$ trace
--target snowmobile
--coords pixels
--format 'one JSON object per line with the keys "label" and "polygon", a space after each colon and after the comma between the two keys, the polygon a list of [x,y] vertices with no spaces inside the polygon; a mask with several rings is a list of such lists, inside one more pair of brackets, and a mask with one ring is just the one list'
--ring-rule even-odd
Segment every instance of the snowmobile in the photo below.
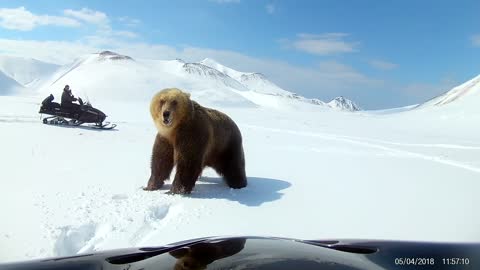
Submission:
{"label": "snowmobile", "polygon": [[78,97],[79,104],[73,104],[73,106],[63,106],[56,102],[53,103],[54,97],[51,93],[48,97],[43,100],[39,112],[41,114],[47,114],[52,116],[47,117],[42,120],[44,124],[72,126],[79,126],[83,124],[93,124],[87,126],[96,129],[101,129],[106,130],[115,128],[117,124],[112,124],[109,122],[104,122],[107,116],[101,111],[95,108],[88,102],[84,103],[82,99]]}

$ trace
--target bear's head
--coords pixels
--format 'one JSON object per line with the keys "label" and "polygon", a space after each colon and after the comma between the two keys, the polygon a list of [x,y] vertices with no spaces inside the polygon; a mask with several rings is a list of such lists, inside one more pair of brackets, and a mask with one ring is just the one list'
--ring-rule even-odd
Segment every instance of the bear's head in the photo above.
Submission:
{"label": "bear's head", "polygon": [[192,102],[190,99],[190,94],[184,92],[179,89],[175,88],[167,88],[157,93],[152,99],[150,106],[150,112],[152,117],[159,132],[164,133],[164,131],[170,130],[174,128],[186,118],[189,114],[192,109]]}

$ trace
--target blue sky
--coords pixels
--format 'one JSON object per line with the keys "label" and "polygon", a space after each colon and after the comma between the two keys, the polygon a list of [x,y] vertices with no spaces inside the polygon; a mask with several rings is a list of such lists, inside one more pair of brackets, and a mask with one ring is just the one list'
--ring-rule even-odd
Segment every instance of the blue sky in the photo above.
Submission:
{"label": "blue sky", "polygon": [[149,1],[2,1],[0,5],[0,53],[26,56],[57,63],[67,63],[77,56],[103,49],[110,49],[139,58],[167,59],[182,58],[188,61],[197,61],[210,57],[228,66],[244,71],[262,72],[283,88],[306,96],[327,100],[339,95],[351,98],[365,108],[384,108],[418,103],[441,93],[479,74],[480,69],[475,60],[480,57],[480,20],[476,14],[480,8],[480,1],[357,1],[229,0]]}

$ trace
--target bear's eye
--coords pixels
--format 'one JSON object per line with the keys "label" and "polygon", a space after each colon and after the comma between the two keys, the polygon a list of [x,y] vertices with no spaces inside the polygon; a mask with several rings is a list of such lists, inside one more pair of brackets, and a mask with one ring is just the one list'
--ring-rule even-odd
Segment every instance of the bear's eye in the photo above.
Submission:
{"label": "bear's eye", "polygon": [[160,100],[160,105],[164,106],[163,105],[165,104],[165,100]]}
{"label": "bear's eye", "polygon": [[172,106],[176,106],[177,105],[177,101],[175,100],[172,101]]}

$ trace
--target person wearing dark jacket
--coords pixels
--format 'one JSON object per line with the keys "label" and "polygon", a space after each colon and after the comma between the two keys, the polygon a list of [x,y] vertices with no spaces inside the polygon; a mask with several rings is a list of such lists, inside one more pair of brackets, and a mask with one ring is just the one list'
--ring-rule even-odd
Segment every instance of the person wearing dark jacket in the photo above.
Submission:
{"label": "person wearing dark jacket", "polygon": [[77,98],[74,97],[70,88],[69,85],[65,85],[65,87],[64,87],[61,99],[61,105],[63,106],[67,106],[71,104],[73,103],[71,102],[77,101]]}
{"label": "person wearing dark jacket", "polygon": [[65,85],[61,98],[61,105],[62,107],[71,109],[73,111],[79,111],[81,106],[78,104],[72,102],[74,102],[78,100],[78,99],[74,97],[70,88],[69,85]]}

